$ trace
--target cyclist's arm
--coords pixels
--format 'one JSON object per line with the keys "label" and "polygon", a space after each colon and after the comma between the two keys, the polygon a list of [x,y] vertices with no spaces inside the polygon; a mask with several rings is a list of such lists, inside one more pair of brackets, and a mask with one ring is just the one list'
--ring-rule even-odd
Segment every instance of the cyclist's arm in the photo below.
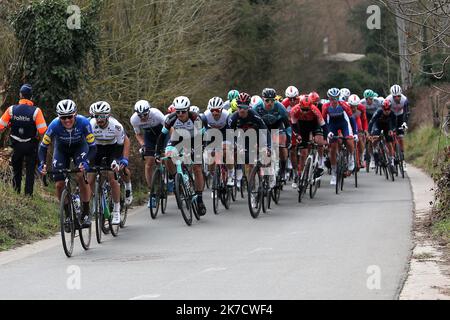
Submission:
{"label": "cyclist's arm", "polygon": [[52,140],[55,134],[54,133],[54,128],[57,123],[55,122],[60,120],[56,120],[51,123],[48,128],[39,146],[38,153],[39,162],[41,163],[45,163],[47,158],[47,153],[48,149],[52,142]]}
{"label": "cyclist's arm", "polygon": [[376,123],[379,119],[381,114],[380,113],[379,111],[376,111],[371,120],[368,127],[368,128],[370,134],[373,130],[373,128]]}
{"label": "cyclist's arm", "polygon": [[123,151],[123,157],[128,159],[130,154],[130,144],[131,146],[130,140],[126,134],[125,136],[123,146],[124,146]]}

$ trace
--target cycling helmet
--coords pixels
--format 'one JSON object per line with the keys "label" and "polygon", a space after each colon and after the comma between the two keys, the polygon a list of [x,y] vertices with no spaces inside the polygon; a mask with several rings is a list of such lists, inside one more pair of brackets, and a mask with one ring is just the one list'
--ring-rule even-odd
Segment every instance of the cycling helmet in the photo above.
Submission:
{"label": "cycling helmet", "polygon": [[320,101],[320,97],[318,93],[316,92],[311,92],[309,96],[312,103],[315,104],[319,102]]}
{"label": "cycling helmet", "polygon": [[340,96],[340,90],[337,88],[332,88],[328,90],[327,95],[329,98],[333,98],[338,99]]}
{"label": "cycling helmet", "polygon": [[261,97],[257,95],[256,95],[251,98],[250,107],[253,108],[256,106],[263,105],[263,101]]}
{"label": "cycling helmet", "polygon": [[365,99],[369,98],[373,98],[371,99],[378,97],[378,93],[377,95],[373,90],[369,89],[368,88],[365,92],[364,90],[364,97]]}
{"label": "cycling helmet", "polygon": [[302,96],[302,97],[300,101],[300,105],[302,109],[307,109],[311,108],[312,102],[310,98],[309,99],[309,95],[306,95]]}
{"label": "cycling helmet", "polygon": [[249,105],[251,100],[251,96],[247,93],[243,92],[241,94],[240,92],[238,99],[238,103],[241,104]]}
{"label": "cycling helmet", "polygon": [[190,99],[184,96],[180,96],[176,98],[175,98],[173,102],[173,104],[175,108],[176,111],[183,111],[188,110],[190,106]]}
{"label": "cycling helmet", "polygon": [[95,113],[94,115],[94,109],[97,103],[98,102],[96,102],[92,104],[89,109],[89,113],[90,117],[94,117]]}
{"label": "cycling helmet", "polygon": [[351,91],[349,89],[345,88],[344,88],[342,89],[341,90],[341,99],[345,101],[347,101],[351,94]]}
{"label": "cycling helmet", "polygon": [[299,91],[295,86],[291,86],[287,88],[285,94],[286,97],[292,99],[290,98],[295,98],[299,96]]}
{"label": "cycling helmet", "polygon": [[239,91],[235,90],[231,90],[230,92],[229,90],[228,97],[227,95],[229,101],[231,101],[237,99],[238,99],[239,95]]}
{"label": "cycling helmet", "polygon": [[275,99],[276,95],[277,97],[276,90],[271,88],[265,88],[262,93],[262,97],[265,99]]}
{"label": "cycling helmet", "polygon": [[275,98],[276,101],[281,102],[282,102],[283,98],[283,97],[279,95],[278,94]]}
{"label": "cycling helmet", "polygon": [[355,94],[351,95],[348,99],[348,103],[352,106],[358,106],[360,103],[360,98]]}
{"label": "cycling helmet", "polygon": [[151,106],[149,102],[145,100],[141,100],[137,102],[134,107],[134,111],[139,115],[149,114]]}
{"label": "cycling helmet", "polygon": [[402,95],[402,88],[398,85],[396,84],[392,86],[390,90],[392,96],[398,96]]}
{"label": "cycling helmet", "polygon": [[111,112],[111,107],[109,103],[104,101],[100,101],[94,104],[93,105],[93,110],[92,108],[93,115],[109,115]]}
{"label": "cycling helmet", "polygon": [[208,103],[208,110],[215,109],[223,109],[224,103],[222,99],[223,98],[218,97],[214,97],[210,99]]}
{"label": "cycling helmet", "polygon": [[56,109],[57,115],[59,116],[72,115],[76,113],[77,111],[77,107],[74,101],[67,99],[68,100],[63,100],[58,103]]}
{"label": "cycling helmet", "polygon": [[191,112],[199,114],[200,112],[200,108],[197,106],[191,106],[190,108],[190,112]]}

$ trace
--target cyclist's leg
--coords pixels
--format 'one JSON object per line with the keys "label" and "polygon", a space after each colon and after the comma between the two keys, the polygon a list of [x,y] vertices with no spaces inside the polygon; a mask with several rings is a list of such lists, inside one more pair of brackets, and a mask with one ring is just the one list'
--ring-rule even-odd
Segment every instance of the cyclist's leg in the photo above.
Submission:
{"label": "cyclist's leg", "polygon": [[[91,190],[90,185],[85,183],[84,178],[82,173],[77,174],[77,179],[80,191],[80,199],[82,203],[82,219],[87,219],[84,222],[84,226],[90,225],[89,217],[90,205],[90,201],[92,197],[92,193]],[[74,151],[73,157],[74,163],[77,168],[80,164],[80,163],[87,160],[85,157],[88,154],[89,148],[87,144],[83,144]]]}
{"label": "cyclist's leg", "polygon": [[[70,154],[66,154],[66,153],[61,151],[56,147],[55,146],[52,164],[52,170],[68,169],[70,164]],[[57,174],[53,175],[53,177],[54,182],[55,180],[56,193],[56,197],[58,201],[60,200],[62,192],[63,192],[65,186],[64,177],[62,174]]]}

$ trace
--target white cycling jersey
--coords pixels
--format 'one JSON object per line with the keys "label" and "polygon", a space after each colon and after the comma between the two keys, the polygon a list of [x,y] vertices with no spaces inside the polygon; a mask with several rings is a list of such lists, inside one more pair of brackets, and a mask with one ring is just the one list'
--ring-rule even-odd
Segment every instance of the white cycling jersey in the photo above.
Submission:
{"label": "white cycling jersey", "polygon": [[[164,125],[166,119],[163,113],[159,110],[155,108],[151,108],[150,113],[147,120],[146,121],[142,121],[139,117],[137,113],[134,113],[130,120],[136,134],[143,134],[144,132]],[[159,130],[157,133],[160,134]]]}
{"label": "white cycling jersey", "polygon": [[97,144],[102,146],[107,145],[111,145],[115,144],[122,145],[124,144],[125,136],[125,132],[123,127],[118,120],[112,117],[109,117],[108,124],[105,128],[102,128],[97,125],[97,121],[94,117],[90,121],[96,141]]}
{"label": "white cycling jersey", "polygon": [[222,113],[219,119],[217,120],[214,119],[213,114],[209,111],[211,110],[207,110],[204,114],[208,127],[218,129],[222,129],[227,126],[228,122],[229,113],[225,110],[222,110]]}
{"label": "white cycling jersey", "polygon": [[392,110],[396,116],[402,115],[404,112],[405,106],[409,105],[408,104],[408,100],[407,97],[402,94],[401,98],[400,103],[396,103],[392,95],[390,95],[385,99],[390,101],[392,106],[391,105]]}

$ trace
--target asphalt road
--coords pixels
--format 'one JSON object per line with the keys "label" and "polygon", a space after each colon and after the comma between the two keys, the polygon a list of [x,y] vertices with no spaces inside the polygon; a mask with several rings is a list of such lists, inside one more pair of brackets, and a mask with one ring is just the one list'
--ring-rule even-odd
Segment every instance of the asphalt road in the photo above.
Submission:
{"label": "asphalt road", "polygon": [[388,182],[381,177],[363,173],[357,190],[348,182],[343,193],[337,196],[329,184],[329,176],[325,178],[314,200],[307,199],[303,204],[297,204],[297,193],[288,186],[281,196],[281,204],[255,220],[250,216],[246,200],[238,200],[227,213],[223,208],[220,215],[214,216],[209,191],[204,196],[209,211],[203,219],[189,227],[185,225],[172,197],[168,206],[168,213],[152,221],[147,208],[137,208],[129,218],[126,229],[122,229],[118,238],[106,237],[104,244],[98,245],[93,237],[92,249],[85,252],[77,241],[73,257],[69,259],[64,256],[59,236],[32,247],[0,254],[0,299],[245,299],[396,299],[407,271],[407,265],[412,247],[411,235],[413,210],[412,196],[408,179]]}

